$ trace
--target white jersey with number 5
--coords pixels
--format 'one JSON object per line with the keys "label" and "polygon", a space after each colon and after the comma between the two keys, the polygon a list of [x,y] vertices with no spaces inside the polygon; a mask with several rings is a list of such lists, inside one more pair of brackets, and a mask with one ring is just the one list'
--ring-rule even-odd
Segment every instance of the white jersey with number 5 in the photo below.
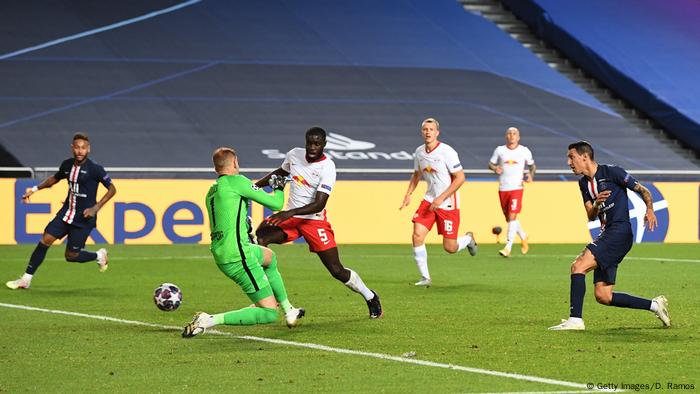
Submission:
{"label": "white jersey with number 5", "polygon": [[[281,168],[289,173],[292,178],[290,182],[290,192],[287,203],[287,210],[306,206],[315,200],[316,192],[322,192],[330,195],[336,181],[336,170],[334,162],[328,157],[324,155],[317,161],[309,163],[306,159],[306,152],[304,148],[294,148],[287,153]],[[296,215],[293,217],[316,220],[326,220],[326,209],[314,214],[300,215]]]}
{"label": "white jersey with number 5", "polygon": [[529,166],[534,164],[532,153],[526,146],[519,145],[514,149],[510,149],[505,145],[501,145],[496,148],[490,160],[492,164],[501,166],[503,170],[499,177],[499,191],[506,191],[517,190],[523,188],[523,178],[525,163]]}
{"label": "white jersey with number 5", "polygon": [[[457,152],[451,147],[444,143],[438,142],[438,145],[432,150],[428,152],[425,145],[419,146],[415,152],[414,170],[419,171],[428,184],[428,188],[424,197],[425,200],[431,203],[450,186],[452,179],[451,174],[463,170]],[[459,194],[457,191],[443,201],[439,208],[447,210],[459,209]]]}

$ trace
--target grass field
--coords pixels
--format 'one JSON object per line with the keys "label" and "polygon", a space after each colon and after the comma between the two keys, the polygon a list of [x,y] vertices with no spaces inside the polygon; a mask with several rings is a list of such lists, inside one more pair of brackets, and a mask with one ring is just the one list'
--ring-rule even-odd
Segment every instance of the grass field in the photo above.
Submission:
{"label": "grass field", "polygon": [[[585,391],[586,383],[617,384],[685,384],[700,387],[700,245],[643,245],[636,245],[618,272],[617,290],[646,297],[666,294],[674,327],[666,330],[651,312],[600,306],[594,301],[590,274],[584,311],[586,332],[550,332],[545,329],[568,316],[569,264],[582,245],[532,245],[530,255],[504,259],[496,255],[497,245],[482,245],[478,256],[448,255],[437,245],[428,248],[434,285],[427,289],[411,285],[418,278],[409,246],[341,246],[341,256],[346,265],[359,272],[367,285],[380,293],[386,313],[381,320],[369,320],[364,300],[331,278],[314,255],[302,245],[275,246],[292,303],[308,310],[302,326],[290,331],[283,323],[246,327],[217,327],[220,334],[210,333],[187,340],[180,338],[180,329],[196,311],[220,312],[246,306],[249,302],[239,289],[216,269],[206,246],[110,246],[110,271],[100,275],[95,264],[65,263],[61,246],[52,248],[28,291],[0,290],[0,392],[73,392],[77,391],[160,392],[482,392]],[[0,246],[0,279],[3,283],[20,275],[33,248],[29,246]],[[175,282],[184,292],[184,303],[176,312],[161,312],[152,304],[151,291],[162,282]],[[17,309],[11,305],[41,308],[55,312]],[[302,348],[301,344],[324,345],[331,348]],[[54,311],[77,312],[86,316],[58,314]],[[105,316],[121,320],[100,320],[92,315]],[[279,343],[263,342],[267,338],[288,341]],[[152,326],[137,325],[132,321],[156,324]]]}

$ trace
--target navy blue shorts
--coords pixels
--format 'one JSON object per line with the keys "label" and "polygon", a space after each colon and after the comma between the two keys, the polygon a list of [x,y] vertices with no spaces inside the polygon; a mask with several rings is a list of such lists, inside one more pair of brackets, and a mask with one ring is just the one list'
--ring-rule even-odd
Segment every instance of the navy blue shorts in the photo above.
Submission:
{"label": "navy blue shorts", "polygon": [[61,217],[57,216],[50,222],[49,222],[44,231],[58,239],[60,239],[67,235],[68,235],[67,242],[67,249],[76,252],[82,250],[85,246],[86,241],[91,232],[94,227],[80,227],[64,222]]}
{"label": "navy blue shorts", "polygon": [[587,245],[587,249],[589,249],[596,259],[597,266],[594,272],[594,283],[603,282],[610,284],[615,284],[617,268],[631,248],[633,243],[633,234],[630,225],[621,224],[613,227],[608,227],[601,233],[597,239]]}

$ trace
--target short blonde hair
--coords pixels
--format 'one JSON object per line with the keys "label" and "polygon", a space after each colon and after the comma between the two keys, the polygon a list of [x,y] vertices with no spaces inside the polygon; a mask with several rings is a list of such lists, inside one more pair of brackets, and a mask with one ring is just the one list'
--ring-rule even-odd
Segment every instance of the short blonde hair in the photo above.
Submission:
{"label": "short blonde hair", "polygon": [[440,128],[439,122],[434,118],[426,118],[421,124],[421,129],[425,123],[434,123],[438,131]]}
{"label": "short blonde hair", "polygon": [[227,147],[218,147],[213,153],[212,159],[214,166],[215,170],[218,172],[222,170],[227,167],[232,165],[237,156],[237,155],[234,149]]}

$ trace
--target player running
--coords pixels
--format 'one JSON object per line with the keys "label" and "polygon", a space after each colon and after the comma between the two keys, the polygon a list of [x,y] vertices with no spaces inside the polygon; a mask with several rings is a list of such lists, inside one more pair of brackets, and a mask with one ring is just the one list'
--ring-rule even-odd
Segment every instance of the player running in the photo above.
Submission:
{"label": "player running", "polygon": [[641,196],[647,207],[644,220],[652,232],[658,224],[653,208],[653,201],[649,190],[642,185],[622,168],[615,166],[598,164],[594,159],[594,152],[590,144],[584,140],[568,145],[568,164],[575,175],[583,175],[579,181],[579,185],[588,219],[593,220],[598,217],[601,224],[601,234],[584,249],[571,265],[570,308],[570,317],[558,325],[548,328],[552,330],[584,330],[585,326],[582,317],[583,302],[586,288],[585,275],[594,269],[595,301],[604,305],[653,311],[666,328],[671,326],[667,299],[662,295],[651,300],[613,291],[618,266],[632,247],[633,237],[628,208],[628,199],[626,189],[633,190]]}
{"label": "player running", "polygon": [[465,179],[464,173],[457,152],[450,146],[437,140],[440,133],[438,121],[430,117],[422,122],[421,131],[425,144],[420,146],[415,151],[414,171],[400,209],[409,205],[411,195],[416,188],[421,178],[426,180],[428,188],[420,205],[413,217],[413,230],[412,241],[414,252],[414,258],[421,277],[415,286],[430,286],[432,282],[428,267],[428,258],[424,240],[436,221],[438,234],[443,235],[443,249],[449,253],[456,253],[466,248],[473,257],[477,252],[477,245],[472,232],[467,232],[465,236],[458,237],[460,220],[459,199],[458,191]]}
{"label": "player running", "polygon": [[[84,249],[86,241],[91,232],[96,226],[97,213],[116,193],[116,189],[105,169],[88,158],[90,151],[90,145],[88,135],[81,133],[76,133],[73,137],[71,148],[73,157],[62,162],[57,172],[29,190],[22,196],[23,202],[28,202],[31,195],[41,189],[49,188],[63,179],[67,179],[68,185],[68,193],[63,205],[54,218],[46,227],[41,239],[35,248],[31,256],[24,275],[16,280],[6,282],[6,286],[11,289],[26,289],[30,287],[34,274],[45,258],[48,248],[58,239],[68,236],[65,252],[65,261],[80,263],[97,261],[100,273],[108,270],[108,257],[107,250],[102,248],[93,253]],[[107,188],[107,193],[96,203],[97,188],[100,183]]]}
{"label": "player running", "polygon": [[505,133],[506,144],[496,148],[488,164],[489,169],[499,175],[499,197],[502,210],[508,225],[506,246],[498,253],[505,258],[510,256],[513,242],[517,233],[521,240],[521,253],[526,254],[529,250],[527,236],[516,216],[521,212],[523,197],[523,180],[524,166],[528,165],[528,172],[525,178],[525,182],[533,182],[536,168],[531,151],[526,147],[519,144],[520,138],[520,131],[514,127],[509,127]]}
{"label": "player running", "polygon": [[335,163],[323,153],[326,142],[326,131],[319,127],[311,127],[305,134],[305,148],[294,148],[287,153],[281,167],[267,175],[255,183],[259,188],[267,185],[269,179],[274,176],[291,176],[290,192],[287,204],[287,210],[275,213],[262,222],[256,232],[257,240],[260,245],[266,246],[271,243],[280,244],[293,241],[303,236],[309,246],[310,251],[316,253],[331,275],[352,290],[363,296],[369,309],[369,317],[373,319],[382,317],[383,312],[379,297],[375,292],[367,287],[358,274],[341,263],[331,224],[327,220],[325,207],[336,180]]}
{"label": "player running", "polygon": [[[276,256],[269,249],[250,244],[247,233],[247,211],[249,200],[255,201],[271,209],[282,209],[284,197],[283,189],[286,182],[283,178],[272,179],[270,183],[274,190],[272,194],[268,194],[254,185],[248,178],[240,174],[236,153],[232,148],[222,147],[214,150],[213,161],[218,180],[210,187],[205,200],[209,218],[211,237],[211,252],[218,267],[225,275],[237,283],[255,305],[238,310],[212,315],[202,312],[196,313],[193,319],[183,330],[182,336],[188,338],[203,333],[209,328],[220,324],[231,325],[242,325],[265,324],[275,322],[278,317],[277,303],[283,308],[288,327],[294,327],[305,312],[303,308],[294,308],[288,299],[283,280],[277,268]],[[265,267],[261,266],[262,261],[268,264]]]}

